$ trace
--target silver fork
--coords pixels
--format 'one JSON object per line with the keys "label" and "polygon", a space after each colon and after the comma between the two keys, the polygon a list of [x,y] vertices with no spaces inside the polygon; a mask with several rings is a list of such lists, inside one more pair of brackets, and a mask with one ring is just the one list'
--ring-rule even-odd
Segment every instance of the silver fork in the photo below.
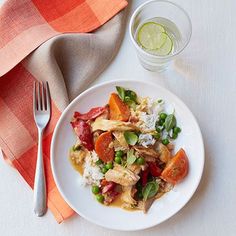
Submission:
{"label": "silver fork", "polygon": [[51,112],[50,97],[49,86],[47,81],[45,85],[43,82],[34,82],[33,99],[33,108],[34,118],[36,125],[38,129],[38,148],[36,168],[34,184],[34,211],[37,216],[42,216],[46,213],[47,207],[46,190],[46,186],[44,168],[43,158],[42,143],[43,132],[45,128],[49,121]]}

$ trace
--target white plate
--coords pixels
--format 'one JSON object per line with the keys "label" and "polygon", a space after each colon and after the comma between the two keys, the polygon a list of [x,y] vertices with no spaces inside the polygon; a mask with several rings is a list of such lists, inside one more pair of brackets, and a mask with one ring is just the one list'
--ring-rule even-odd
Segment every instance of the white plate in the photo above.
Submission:
{"label": "white plate", "polygon": [[[106,83],[95,86],[87,90],[78,96],[65,110],[62,114],[57,124],[53,135],[51,147],[51,163],[53,175],[57,186],[64,199],[77,213],[86,219],[98,225],[112,229],[121,230],[139,230],[151,227],[165,221],[176,213],[189,201],[196,189],[201,179],[204,163],[204,149],[202,137],[199,127],[193,115],[183,102],[174,95],[165,89],[150,83],[138,81],[119,80]],[[73,169],[68,159],[68,153],[69,149],[75,142],[75,136],[70,124],[74,111],[87,112],[90,108],[107,104],[111,92],[114,92],[117,85],[134,90],[139,96],[148,96],[156,99],[161,98],[166,101],[167,111],[172,112],[174,107],[178,123],[182,130],[181,134],[176,143],[176,150],[183,146],[189,158],[190,170],[184,181],[174,187],[174,189],[155,202],[147,214],[144,214],[140,211],[126,211],[119,208],[103,206],[96,201],[89,187],[83,187],[79,185],[80,174]]]}

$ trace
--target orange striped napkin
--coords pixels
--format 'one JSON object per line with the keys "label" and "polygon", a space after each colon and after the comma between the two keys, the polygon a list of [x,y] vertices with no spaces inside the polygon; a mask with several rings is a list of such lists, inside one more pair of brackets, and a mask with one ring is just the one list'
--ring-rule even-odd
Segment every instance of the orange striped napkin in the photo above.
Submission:
{"label": "orange striped napkin", "polygon": [[[0,9],[0,116],[0,147],[2,148],[4,157],[10,164],[14,166],[29,185],[33,188],[37,148],[37,131],[34,123],[32,109],[32,97],[33,81],[40,78],[36,78],[30,72],[30,60],[32,60],[34,53],[30,55],[30,59],[27,56],[40,45],[49,39],[62,33],[68,33],[89,32],[93,31],[102,25],[110,19],[127,5],[127,1],[123,0],[68,0],[64,1],[58,0],[8,0]],[[73,214],[73,210],[68,206],[59,193],[55,185],[50,168],[50,144],[53,130],[62,110],[57,107],[55,99],[52,103],[52,116],[49,124],[46,130],[43,142],[45,167],[47,184],[48,200],[48,206],[59,223]],[[27,68],[22,61],[25,57],[28,62]]]}

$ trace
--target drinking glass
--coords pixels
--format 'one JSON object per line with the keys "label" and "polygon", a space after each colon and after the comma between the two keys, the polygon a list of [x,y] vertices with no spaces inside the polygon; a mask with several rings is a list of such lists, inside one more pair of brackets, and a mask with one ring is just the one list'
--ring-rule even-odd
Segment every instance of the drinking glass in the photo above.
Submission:
{"label": "drinking glass", "polygon": [[[170,64],[172,60],[183,51],[188,44],[190,40],[192,32],[192,28],[191,21],[188,15],[184,9],[176,4],[166,0],[149,0],[138,7],[134,12],[131,18],[129,26],[129,31],[132,43],[135,46],[138,57],[143,67],[148,70],[153,71],[157,71],[159,72],[165,70]],[[162,56],[158,55],[154,55],[144,50],[137,42],[136,35],[139,28],[145,22],[153,18],[162,19],[164,27],[170,27],[174,28],[175,36],[172,40],[174,46],[172,52],[168,55]],[[166,21],[169,25],[165,25]]]}

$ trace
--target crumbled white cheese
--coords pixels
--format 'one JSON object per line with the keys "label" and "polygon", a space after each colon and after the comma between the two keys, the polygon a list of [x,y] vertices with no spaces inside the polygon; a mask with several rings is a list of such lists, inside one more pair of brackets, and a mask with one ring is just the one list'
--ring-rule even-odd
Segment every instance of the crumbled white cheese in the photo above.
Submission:
{"label": "crumbled white cheese", "polygon": [[155,130],[155,126],[156,122],[157,121],[159,117],[158,114],[148,114],[144,112],[141,112],[140,115],[139,119],[144,122],[143,123],[142,125],[141,125],[144,130]]}
{"label": "crumbled white cheese", "polygon": [[155,130],[155,125],[159,118],[159,114],[163,111],[163,103],[164,102],[160,103],[152,99],[148,98],[147,99],[147,112],[140,112],[139,116],[139,120],[143,123],[141,123],[141,128],[145,129],[143,130],[147,130],[151,131]]}
{"label": "crumbled white cheese", "polygon": [[139,137],[139,144],[145,147],[147,147],[149,145],[154,145],[155,141],[155,140],[151,134],[140,134]]}
{"label": "crumbled white cheese", "polygon": [[97,184],[95,185],[100,185],[100,180],[103,179],[104,175],[101,172],[100,168],[96,165],[96,161],[99,159],[95,151],[91,151],[89,156],[88,154],[85,159],[83,176],[82,177],[82,184],[84,185],[89,184],[87,185]]}

